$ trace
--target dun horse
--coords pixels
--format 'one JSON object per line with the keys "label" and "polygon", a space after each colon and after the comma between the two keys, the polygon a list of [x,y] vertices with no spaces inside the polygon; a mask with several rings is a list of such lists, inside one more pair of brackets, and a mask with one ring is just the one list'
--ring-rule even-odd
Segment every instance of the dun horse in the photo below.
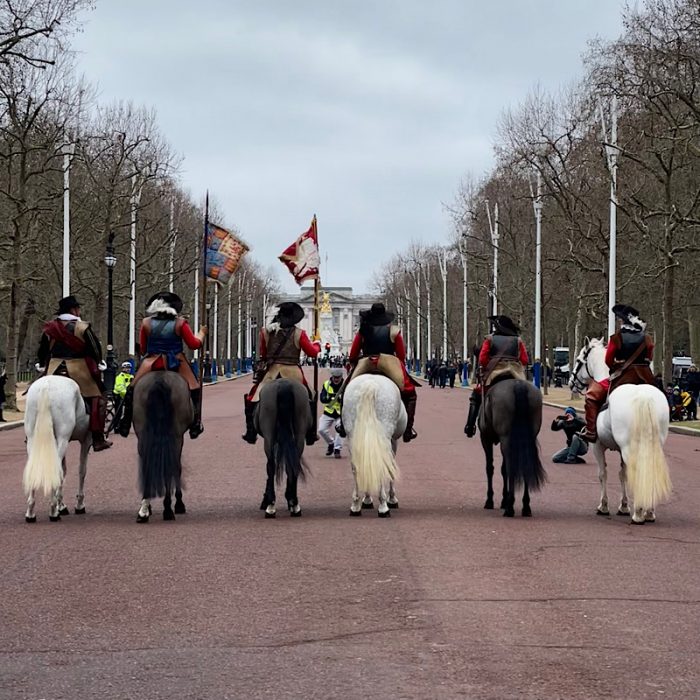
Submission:
{"label": "dun horse", "polygon": [[479,418],[480,438],[486,456],[487,498],[484,508],[494,509],[493,496],[493,446],[500,443],[502,459],[503,494],[501,504],[505,517],[514,517],[515,489],[523,484],[522,516],[532,516],[529,493],[539,489],[546,479],[546,474],[541,463],[537,441],[542,419],[542,400],[540,391],[527,381],[513,378],[499,380],[492,384],[485,397]]}
{"label": "dun horse", "polygon": [[259,434],[263,436],[265,453],[267,458],[267,482],[260,509],[265,511],[265,518],[274,518],[276,514],[276,505],[275,482],[279,485],[286,474],[287,479],[285,493],[288,509],[292,517],[300,517],[302,513],[297,492],[298,480],[306,478],[303,456],[306,434],[312,424],[312,416],[307,389],[300,382],[282,378],[278,378],[260,387],[260,397],[254,418],[256,428]]}
{"label": "dun horse", "polygon": [[[143,500],[137,516],[138,523],[148,522],[151,512],[150,498],[163,497],[163,520],[175,520],[175,513],[185,513],[186,509],[182,497],[182,467],[181,460],[184,434],[193,421],[193,411],[188,384],[178,373],[167,371],[152,371],[139,380],[134,389],[133,406],[133,426],[138,439],[139,469],[139,483]],[[175,508],[173,512],[171,496],[174,490],[176,498]]]}

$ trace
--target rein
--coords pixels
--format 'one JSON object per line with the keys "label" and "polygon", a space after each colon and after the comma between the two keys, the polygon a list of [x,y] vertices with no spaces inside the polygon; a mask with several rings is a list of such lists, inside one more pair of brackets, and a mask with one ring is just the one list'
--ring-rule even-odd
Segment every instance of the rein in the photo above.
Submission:
{"label": "rein", "polygon": [[581,394],[587,389],[587,383],[584,383],[578,376],[579,373],[584,365],[588,375],[591,380],[593,379],[592,374],[588,366],[588,358],[594,346],[590,345],[584,351],[582,359],[578,359],[572,375],[571,384],[573,389]]}

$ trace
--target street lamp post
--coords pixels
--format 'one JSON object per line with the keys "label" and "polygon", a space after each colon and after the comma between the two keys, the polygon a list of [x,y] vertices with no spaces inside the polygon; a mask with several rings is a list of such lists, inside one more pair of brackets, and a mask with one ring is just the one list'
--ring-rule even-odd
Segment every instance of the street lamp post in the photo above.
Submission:
{"label": "street lamp post", "polygon": [[62,150],[64,158],[63,167],[64,180],[63,203],[63,295],[65,297],[70,294],[70,170],[71,160],[75,151],[75,143],[65,143]]}
{"label": "street lamp post", "polygon": [[462,359],[463,365],[461,382],[462,386],[467,386],[469,378],[468,375],[468,355],[469,351],[468,344],[468,278],[467,241],[466,234],[463,234],[461,239],[459,248],[463,269],[463,342]]}
{"label": "street lamp post", "polygon": [[104,259],[105,264],[108,270],[108,307],[107,330],[107,344],[106,369],[104,373],[104,381],[106,390],[110,393],[113,391],[116,373],[116,362],[114,353],[113,338],[113,271],[117,261],[114,251],[113,241],[114,234],[110,233]]}

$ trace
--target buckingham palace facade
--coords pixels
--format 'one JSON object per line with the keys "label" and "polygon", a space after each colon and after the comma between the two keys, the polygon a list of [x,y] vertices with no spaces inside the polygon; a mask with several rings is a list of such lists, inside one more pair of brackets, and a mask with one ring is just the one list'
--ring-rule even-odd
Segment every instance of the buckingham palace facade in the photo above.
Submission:
{"label": "buckingham palace facade", "polygon": [[[359,314],[361,310],[369,309],[372,304],[380,300],[377,295],[369,294],[354,295],[351,287],[326,287],[321,289],[319,297],[319,327],[322,346],[329,342],[331,346],[330,355],[340,355],[348,353],[359,324]],[[297,326],[308,332],[309,337],[313,337],[314,286],[301,287],[297,295],[282,295],[277,299],[277,303],[288,302],[296,302],[305,310],[305,317]],[[276,308],[271,308],[268,313],[272,317]]]}

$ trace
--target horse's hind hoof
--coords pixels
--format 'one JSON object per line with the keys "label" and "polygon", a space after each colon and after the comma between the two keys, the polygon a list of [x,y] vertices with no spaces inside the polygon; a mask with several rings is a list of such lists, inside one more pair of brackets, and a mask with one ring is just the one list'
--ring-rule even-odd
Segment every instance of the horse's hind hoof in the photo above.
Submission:
{"label": "horse's hind hoof", "polygon": [[276,518],[276,513],[271,513],[265,512],[264,516],[266,520],[267,519],[272,519]]}
{"label": "horse's hind hoof", "polygon": [[624,517],[629,517],[630,514],[629,511],[618,510],[616,513],[616,515]]}
{"label": "horse's hind hoof", "polygon": [[28,523],[36,523],[37,521],[37,520],[36,516],[31,517],[25,516],[25,522]]}
{"label": "horse's hind hoof", "polygon": [[361,507],[363,508],[361,509],[373,509],[373,502],[363,502]]}
{"label": "horse's hind hoof", "polygon": [[293,517],[297,517],[297,518],[302,516],[302,511],[300,508],[298,511],[292,510],[290,510],[290,516]]}
{"label": "horse's hind hoof", "polygon": [[398,501],[393,503],[391,502],[387,502],[388,507],[391,509],[397,509],[399,508],[399,504]]}
{"label": "horse's hind hoof", "polygon": [[137,517],[136,522],[139,523],[145,523],[149,522],[149,515],[145,515],[137,514]]}
{"label": "horse's hind hoof", "polygon": [[524,509],[526,508],[523,508],[522,513],[522,517],[532,517],[532,512],[530,508]]}
{"label": "horse's hind hoof", "polygon": [[514,511],[511,511],[505,510],[503,514],[503,517],[507,517],[510,518],[514,517],[515,514]]}
{"label": "horse's hind hoof", "polygon": [[85,507],[77,508],[77,506],[74,510],[74,514],[82,515],[86,513],[86,511]]}
{"label": "horse's hind hoof", "polygon": [[378,517],[383,518],[387,518],[391,517],[391,512],[392,511],[388,510],[384,512],[378,511]]}
{"label": "horse's hind hoof", "polygon": [[49,516],[49,520],[52,522],[56,522],[60,520],[60,515],[55,515],[57,516]]}
{"label": "horse's hind hoof", "polygon": [[180,502],[176,502],[174,509],[175,514],[184,514],[187,512],[186,509],[184,502],[178,501]]}
{"label": "horse's hind hoof", "polygon": [[596,515],[601,516],[608,517],[610,513],[599,509],[596,509]]}
{"label": "horse's hind hoof", "polygon": [[163,520],[166,521],[173,521],[175,520],[175,516],[174,512],[170,509],[163,511]]}
{"label": "horse's hind hoof", "polygon": [[484,505],[484,509],[490,510],[494,509],[494,504],[492,500],[487,500]]}
{"label": "horse's hind hoof", "polygon": [[67,506],[63,506],[59,511],[59,516],[65,516],[70,515],[70,512]]}
{"label": "horse's hind hoof", "polygon": [[639,521],[637,520],[631,519],[630,524],[633,525],[644,525],[645,523],[645,521],[643,520]]}
{"label": "horse's hind hoof", "polygon": [[350,509],[349,514],[350,516],[355,517],[362,516],[362,510],[357,510],[357,511]]}

